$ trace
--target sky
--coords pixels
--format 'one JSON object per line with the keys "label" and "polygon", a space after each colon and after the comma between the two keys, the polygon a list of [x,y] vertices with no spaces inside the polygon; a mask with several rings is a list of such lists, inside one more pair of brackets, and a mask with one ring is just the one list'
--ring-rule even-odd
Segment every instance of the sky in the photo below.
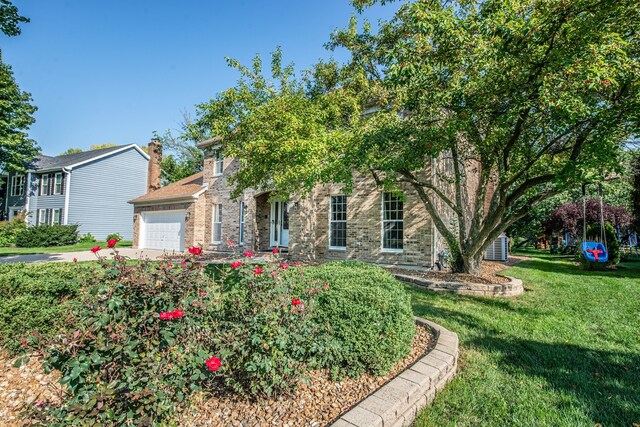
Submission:
{"label": "sky", "polygon": [[[11,65],[20,88],[30,93],[38,110],[35,115],[36,121],[29,133],[46,155],[57,155],[69,148],[88,149],[90,145],[109,143],[146,145],[155,130],[161,133],[168,129],[177,129],[185,111],[193,116],[196,106],[235,84],[238,74],[226,65],[224,58],[230,56],[248,65],[255,54],[262,54],[267,65],[268,55],[278,46],[282,47],[285,62],[293,62],[300,71],[321,58],[347,59],[346,51],[328,52],[323,46],[335,29],[345,27],[354,11],[348,0],[216,1],[194,0],[173,1],[161,0],[12,0],[22,14],[32,21],[22,25],[22,35],[10,38],[0,34],[0,45],[3,61]],[[373,22],[391,17],[396,5],[373,7],[364,15]]]}

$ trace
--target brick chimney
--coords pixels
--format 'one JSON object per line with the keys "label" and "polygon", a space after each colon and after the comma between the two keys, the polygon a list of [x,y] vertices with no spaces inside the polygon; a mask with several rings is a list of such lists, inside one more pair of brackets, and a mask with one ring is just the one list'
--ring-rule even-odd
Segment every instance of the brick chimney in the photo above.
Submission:
{"label": "brick chimney", "polygon": [[158,139],[152,139],[148,145],[148,154],[150,157],[148,164],[148,171],[147,192],[150,192],[159,189],[161,185],[160,182],[160,175],[161,171],[160,166],[160,162],[162,159],[162,145]]}

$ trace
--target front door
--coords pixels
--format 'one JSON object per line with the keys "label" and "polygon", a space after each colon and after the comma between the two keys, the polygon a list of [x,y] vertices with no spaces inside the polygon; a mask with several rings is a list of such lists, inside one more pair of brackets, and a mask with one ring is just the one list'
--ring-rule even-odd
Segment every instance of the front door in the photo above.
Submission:
{"label": "front door", "polygon": [[271,213],[270,236],[270,247],[288,247],[289,235],[289,206],[288,202],[275,201],[271,203]]}

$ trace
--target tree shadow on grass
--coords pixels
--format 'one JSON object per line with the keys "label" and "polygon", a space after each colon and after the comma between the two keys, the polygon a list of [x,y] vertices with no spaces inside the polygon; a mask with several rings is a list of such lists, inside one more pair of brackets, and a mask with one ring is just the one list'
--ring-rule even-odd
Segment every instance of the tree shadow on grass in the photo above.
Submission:
{"label": "tree shadow on grass", "polygon": [[593,420],[604,425],[630,425],[640,422],[640,356],[637,352],[607,351],[570,344],[560,343],[548,343],[510,337],[503,338],[492,334],[474,338],[464,344],[499,354],[498,369],[506,370],[510,374],[544,378],[554,389],[570,394],[585,403]]}

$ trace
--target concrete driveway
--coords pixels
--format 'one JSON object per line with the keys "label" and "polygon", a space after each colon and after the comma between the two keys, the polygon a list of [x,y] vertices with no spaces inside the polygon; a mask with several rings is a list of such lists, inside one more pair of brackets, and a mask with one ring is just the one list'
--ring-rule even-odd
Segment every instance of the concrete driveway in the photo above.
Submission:
{"label": "concrete driveway", "polygon": [[[27,255],[17,255],[0,257],[0,263],[9,263],[22,262],[26,263],[49,262],[72,262],[75,258],[79,261],[92,261],[97,259],[95,255],[89,250],[76,252],[56,253],[35,254]],[[134,259],[142,257],[147,257],[154,260],[163,255],[166,252],[161,250],[143,249],[122,248],[118,250],[120,255]],[[110,258],[113,252],[108,249],[104,249],[99,252],[99,255]]]}

